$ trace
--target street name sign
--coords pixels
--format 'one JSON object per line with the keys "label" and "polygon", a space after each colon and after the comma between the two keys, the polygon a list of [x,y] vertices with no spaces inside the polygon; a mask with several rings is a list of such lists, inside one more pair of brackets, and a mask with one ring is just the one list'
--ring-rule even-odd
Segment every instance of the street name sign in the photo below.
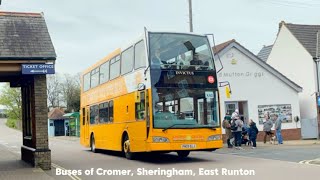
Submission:
{"label": "street name sign", "polygon": [[22,70],[22,74],[55,74],[55,71],[54,64],[22,64],[21,66]]}

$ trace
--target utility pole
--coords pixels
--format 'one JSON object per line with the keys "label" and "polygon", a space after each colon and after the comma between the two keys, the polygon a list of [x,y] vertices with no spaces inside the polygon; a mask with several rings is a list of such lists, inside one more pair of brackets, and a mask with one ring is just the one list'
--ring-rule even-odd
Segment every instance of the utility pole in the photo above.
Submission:
{"label": "utility pole", "polygon": [[193,26],[192,11],[192,0],[188,0],[189,4],[189,22],[190,32],[193,32]]}
{"label": "utility pole", "polygon": [[317,90],[316,97],[317,113],[318,135],[318,140],[320,137],[320,119],[319,114],[320,110],[319,105],[320,107],[319,100],[320,96],[319,92],[320,94],[319,85],[319,64],[320,60],[319,53],[319,35],[320,31],[317,32],[316,51],[316,57],[313,58],[314,61],[316,65],[316,72]]}

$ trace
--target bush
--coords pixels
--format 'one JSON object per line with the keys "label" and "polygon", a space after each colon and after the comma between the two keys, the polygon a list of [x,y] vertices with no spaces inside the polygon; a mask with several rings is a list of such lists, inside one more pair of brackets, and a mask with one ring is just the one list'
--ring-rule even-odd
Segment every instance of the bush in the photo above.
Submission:
{"label": "bush", "polygon": [[11,119],[7,119],[6,124],[8,127],[17,129],[16,122],[18,120]]}

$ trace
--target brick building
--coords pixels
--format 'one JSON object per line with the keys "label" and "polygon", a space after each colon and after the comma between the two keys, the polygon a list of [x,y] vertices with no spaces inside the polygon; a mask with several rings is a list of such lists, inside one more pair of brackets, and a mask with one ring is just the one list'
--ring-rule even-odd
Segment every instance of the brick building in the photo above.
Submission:
{"label": "brick building", "polygon": [[30,75],[22,74],[22,64],[54,64],[56,59],[56,55],[46,24],[43,14],[39,13],[28,13],[6,12],[0,11],[0,82],[9,82],[11,87],[21,87],[22,103],[22,130],[23,144],[21,148],[21,159],[28,162],[36,167],[40,167],[43,169],[51,169],[51,152],[48,146],[47,107],[47,103],[46,74],[38,74]]}

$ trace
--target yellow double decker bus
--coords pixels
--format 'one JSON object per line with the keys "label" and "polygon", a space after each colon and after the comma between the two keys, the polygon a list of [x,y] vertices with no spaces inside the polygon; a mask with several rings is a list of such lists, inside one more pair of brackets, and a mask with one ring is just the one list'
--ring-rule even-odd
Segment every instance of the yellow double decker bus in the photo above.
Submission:
{"label": "yellow double decker bus", "polygon": [[207,36],[183,33],[146,32],[141,37],[127,46],[118,49],[101,60],[83,72],[81,83],[81,144],[92,149],[93,153],[100,149],[122,151],[127,159],[132,159],[137,152],[177,152],[179,157],[187,157],[191,151],[198,151],[203,150],[212,151],[222,147],[222,132],[220,124],[218,86],[212,50]]}

